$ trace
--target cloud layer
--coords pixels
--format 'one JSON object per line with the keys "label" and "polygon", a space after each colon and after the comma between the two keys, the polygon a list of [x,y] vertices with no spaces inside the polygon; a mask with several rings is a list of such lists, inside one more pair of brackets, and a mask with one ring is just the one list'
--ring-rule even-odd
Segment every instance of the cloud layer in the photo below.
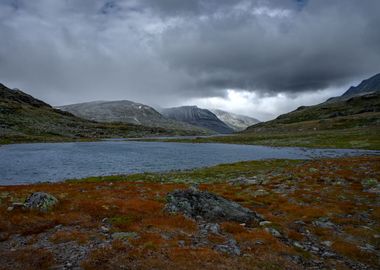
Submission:
{"label": "cloud layer", "polygon": [[256,101],[251,106],[257,106],[257,101],[284,96],[290,105],[281,110],[285,106],[279,105],[272,110],[272,116],[294,107],[292,96],[301,97],[307,103],[315,102],[315,96],[325,97],[350,84],[380,71],[380,15],[380,1],[333,0],[327,1],[307,0],[234,0],[194,0],[190,1],[168,0],[79,0],[2,0],[0,4],[0,81],[14,87],[21,88],[54,104],[60,104],[101,99],[128,99],[165,106],[185,103],[190,99],[200,103],[213,98],[228,99],[228,90],[243,93],[252,93]]}

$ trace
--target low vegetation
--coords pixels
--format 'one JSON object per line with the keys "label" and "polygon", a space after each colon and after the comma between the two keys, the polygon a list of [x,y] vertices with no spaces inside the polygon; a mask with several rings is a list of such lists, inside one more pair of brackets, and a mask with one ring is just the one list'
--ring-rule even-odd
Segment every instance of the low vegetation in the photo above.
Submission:
{"label": "low vegetation", "polygon": [[[90,178],[54,184],[45,183],[23,186],[0,186],[0,269],[48,269],[52,267],[81,267],[85,269],[306,269],[378,269],[380,265],[380,203],[379,199],[380,185],[380,157],[354,157],[303,161],[275,160],[243,162],[190,171]],[[220,231],[211,231],[202,235],[202,225],[180,214],[169,214],[164,210],[168,193],[197,183],[200,190],[206,190],[238,203],[260,214],[267,222],[256,226],[248,226],[234,222],[220,222]],[[46,213],[15,208],[9,211],[11,203],[24,201],[31,193],[42,190],[53,195],[59,200],[58,205]],[[233,239],[235,247],[239,249],[239,254],[232,254],[222,248],[227,239]]]}
{"label": "low vegetation", "polygon": [[[336,130],[305,130],[301,129],[298,131],[267,131],[246,133],[242,133],[230,136],[206,137],[199,137],[192,139],[169,139],[163,140],[157,139],[160,141],[189,143],[220,143],[241,144],[254,145],[277,146],[282,147],[286,146],[293,147],[330,148],[364,149],[380,150],[380,127],[372,127],[370,128],[352,128]],[[153,139],[144,141],[158,141]]]}
{"label": "low vegetation", "polygon": [[150,136],[172,136],[187,135],[206,134],[201,130],[192,130],[171,128],[149,127],[134,124],[116,123],[101,123],[78,118],[70,113],[61,111],[53,108],[49,105],[19,90],[12,90],[1,84],[0,85],[0,144],[4,144],[24,142],[50,142],[95,140],[105,138],[120,138]]}

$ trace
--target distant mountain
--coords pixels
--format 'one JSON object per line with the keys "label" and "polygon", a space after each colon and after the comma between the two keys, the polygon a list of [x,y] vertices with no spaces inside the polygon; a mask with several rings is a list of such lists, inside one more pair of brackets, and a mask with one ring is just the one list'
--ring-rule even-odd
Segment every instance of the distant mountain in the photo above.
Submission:
{"label": "distant mountain", "polygon": [[248,127],[246,132],[255,132],[272,130],[285,131],[289,130],[326,129],[337,129],[357,127],[380,126],[380,73],[366,80],[356,87],[351,87],[340,97],[330,99],[320,104],[312,106],[302,106],[294,111],[284,114],[271,121],[261,123]]}
{"label": "distant mountain", "polygon": [[232,133],[234,130],[225,123],[218,118],[215,114],[208,110],[199,108],[196,106],[184,106],[164,109],[160,112],[166,117],[175,120],[184,122],[201,127],[209,129],[221,134],[225,134]]}
{"label": "distant mountain", "polygon": [[209,110],[213,113],[221,120],[225,123],[235,131],[241,131],[245,129],[249,126],[259,123],[260,121],[254,118],[242,115],[236,114],[221,110],[215,109],[211,110]]}
{"label": "distant mountain", "polygon": [[70,113],[53,108],[48,104],[29,95],[19,90],[12,90],[0,83],[0,143],[8,143],[26,141],[52,141],[95,138],[126,137],[130,137],[162,135],[192,135],[200,133],[179,131],[174,129],[168,129],[148,127],[130,124],[111,124],[99,123],[79,118]]}
{"label": "distant mountain", "polygon": [[152,127],[157,127],[173,129],[178,129],[196,131],[200,133],[209,134],[211,131],[182,122],[169,119],[166,118],[150,106],[126,100],[119,101],[97,101],[56,107],[61,110],[69,112],[77,116],[82,118],[99,122],[113,122],[128,123]]}
{"label": "distant mountain", "polygon": [[362,81],[358,86],[351,86],[344,94],[339,97],[330,98],[327,102],[333,102],[341,100],[346,100],[352,97],[357,96],[369,94],[375,92],[379,92],[380,90],[380,73],[378,73],[370,78]]}

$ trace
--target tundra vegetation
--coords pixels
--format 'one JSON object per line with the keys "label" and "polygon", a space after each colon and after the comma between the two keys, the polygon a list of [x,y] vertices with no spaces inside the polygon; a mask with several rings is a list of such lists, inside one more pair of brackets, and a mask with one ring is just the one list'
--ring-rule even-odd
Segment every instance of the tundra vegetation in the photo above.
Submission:
{"label": "tundra vegetation", "polygon": [[[301,161],[275,160],[242,162],[189,171],[121,176],[95,177],[53,184],[45,183],[30,185],[0,187],[0,269],[68,269],[79,267],[86,269],[339,269],[380,269],[380,200],[380,156],[357,157]],[[240,222],[233,219],[225,220],[219,214],[216,220],[207,220],[181,212],[182,203],[176,205],[177,211],[167,211],[173,209],[173,200],[183,193],[177,190],[189,190],[228,202],[242,211],[256,217],[254,222]],[[24,202],[30,202],[30,194],[41,191],[54,196],[58,202],[48,211],[25,207]]]}

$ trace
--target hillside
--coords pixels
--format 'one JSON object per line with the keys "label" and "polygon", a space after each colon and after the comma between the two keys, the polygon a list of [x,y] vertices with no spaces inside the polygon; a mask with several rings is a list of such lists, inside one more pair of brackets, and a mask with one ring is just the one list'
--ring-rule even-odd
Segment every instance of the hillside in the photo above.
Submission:
{"label": "hillside", "polygon": [[344,94],[339,97],[335,97],[328,100],[327,102],[333,102],[337,101],[346,100],[352,97],[357,96],[363,95],[371,93],[380,91],[380,73],[375,75],[368,79],[364,80],[357,86],[351,86]]}
{"label": "hillside", "polygon": [[211,138],[199,138],[192,140],[186,140],[188,142],[213,142],[224,143],[255,144],[275,146],[329,147],[336,148],[349,148],[380,149],[380,87],[379,74],[364,81],[356,87],[352,87],[340,97],[334,98],[320,104],[312,106],[302,106],[292,112],[281,115],[275,119],[270,121],[259,123],[249,127],[244,131],[234,136]]}
{"label": "hillside", "polygon": [[61,111],[52,107],[48,104],[33,97],[19,90],[12,90],[1,84],[0,85],[0,143],[8,143],[30,141],[55,141],[85,139],[90,139],[116,137],[134,137],[158,135],[179,135],[183,134],[188,135],[195,134],[190,132],[180,131],[174,129],[152,128],[130,124],[106,124],[82,119],[75,116],[70,113]]}
{"label": "hillside", "polygon": [[333,102],[326,102],[318,105],[307,107],[301,107],[294,111],[280,116],[274,120],[257,124],[248,128],[244,133],[259,132],[266,130],[306,130],[310,129],[314,130],[319,129],[334,129],[360,127],[373,126],[380,126],[380,95],[379,91],[374,93],[351,97],[350,99]]}
{"label": "hillside", "polygon": [[248,116],[237,114],[232,113],[225,111],[217,109],[212,109],[214,110],[209,110],[213,113],[221,120],[225,123],[235,131],[241,131],[252,125],[259,123],[260,121],[254,118]]}
{"label": "hillside", "polygon": [[206,134],[211,134],[211,131],[182,122],[169,119],[166,118],[150,106],[126,100],[119,101],[98,101],[61,106],[57,108],[67,111],[77,116],[82,118],[99,122],[107,122],[111,123],[114,122],[127,123],[152,127],[157,127],[169,129],[178,129],[185,130]]}
{"label": "hillside", "polygon": [[199,108],[196,106],[181,106],[183,107],[168,108],[162,110],[162,114],[166,117],[171,119],[188,123],[192,125],[198,126],[212,130],[218,133],[225,134],[233,133],[235,131],[221,120],[214,114],[208,110]]}

